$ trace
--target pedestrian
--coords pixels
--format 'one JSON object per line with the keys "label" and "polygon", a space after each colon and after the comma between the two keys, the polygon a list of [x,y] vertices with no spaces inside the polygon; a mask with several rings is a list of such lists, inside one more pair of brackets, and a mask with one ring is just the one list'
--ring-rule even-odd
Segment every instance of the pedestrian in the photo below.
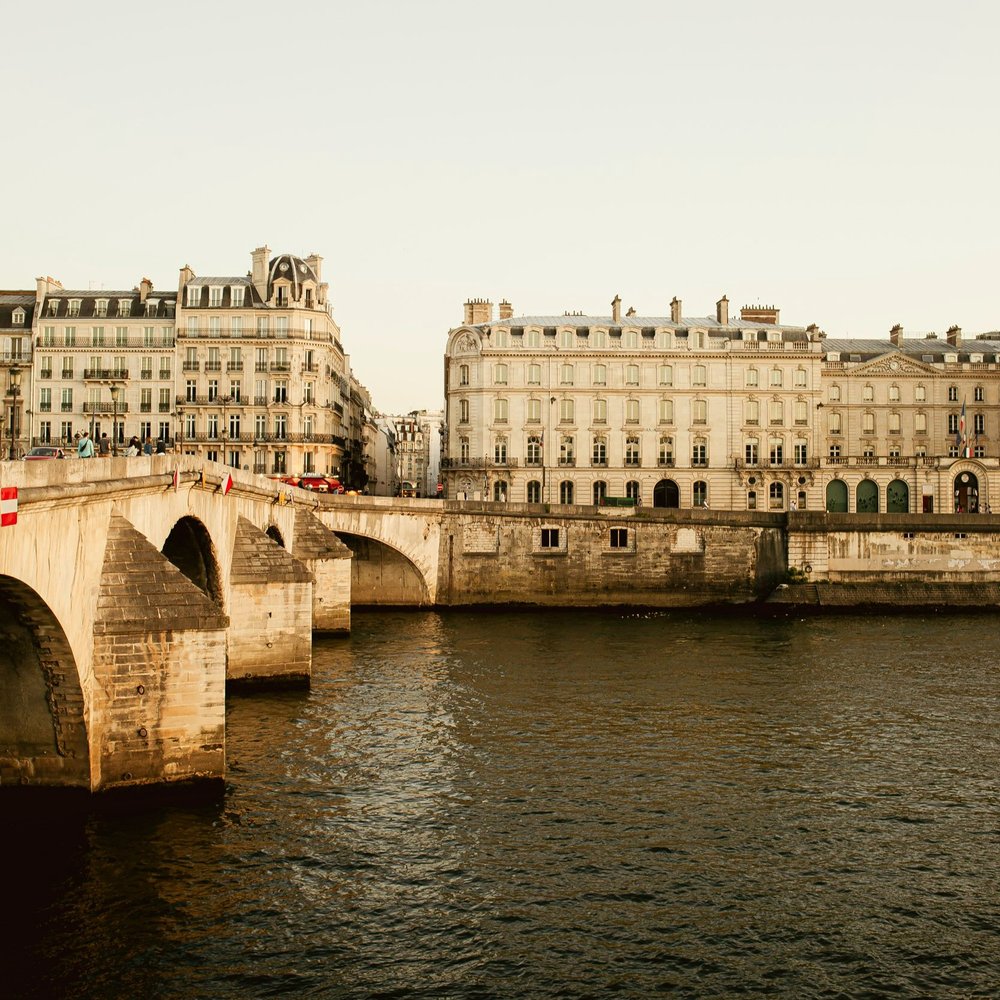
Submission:
{"label": "pedestrian", "polygon": [[797,501],[791,498],[789,506],[790,511],[797,511],[798,507],[797,506]]}
{"label": "pedestrian", "polygon": [[111,451],[109,438],[106,433],[102,433],[101,437],[98,443],[98,452],[100,457],[105,459],[109,457]]}
{"label": "pedestrian", "polygon": [[159,455],[166,454],[166,445],[165,441],[161,438],[159,438],[156,443],[155,454]]}
{"label": "pedestrian", "polygon": [[134,435],[130,440],[127,448],[125,452],[125,457],[135,457],[139,455],[140,451],[138,438]]}
{"label": "pedestrian", "polygon": [[94,450],[93,441],[90,439],[88,431],[84,431],[79,439],[77,454],[79,458],[90,458],[94,457]]}
{"label": "pedestrian", "polygon": [[709,509],[709,504],[706,496],[706,498],[702,501],[702,505],[703,509]]}
{"label": "pedestrian", "polygon": [[153,453],[153,448],[151,436],[147,435],[143,449],[143,453],[148,456],[151,456]]}

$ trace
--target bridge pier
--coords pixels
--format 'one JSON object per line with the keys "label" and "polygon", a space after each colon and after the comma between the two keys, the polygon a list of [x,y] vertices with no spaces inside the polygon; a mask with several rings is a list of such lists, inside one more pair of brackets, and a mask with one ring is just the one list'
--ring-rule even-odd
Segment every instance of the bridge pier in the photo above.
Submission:
{"label": "bridge pier", "polygon": [[352,552],[311,512],[299,507],[295,517],[293,555],[305,565],[313,575],[312,628],[314,632],[327,633],[349,632],[351,625]]}
{"label": "bridge pier", "polygon": [[111,514],[94,626],[89,731],[92,790],[195,779],[223,779],[225,769],[225,679],[227,618],[218,607],[120,514]]}
{"label": "bridge pier", "polygon": [[308,569],[281,546],[242,515],[236,529],[229,583],[230,623],[226,679],[235,684],[278,683],[309,683],[311,671],[312,623],[312,577]]}

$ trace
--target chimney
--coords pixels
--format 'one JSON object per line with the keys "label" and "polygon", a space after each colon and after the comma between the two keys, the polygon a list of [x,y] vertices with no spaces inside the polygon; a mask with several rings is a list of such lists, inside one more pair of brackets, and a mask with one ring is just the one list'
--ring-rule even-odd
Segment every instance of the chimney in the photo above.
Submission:
{"label": "chimney", "polygon": [[499,319],[504,320],[512,318],[513,314],[513,306],[505,299],[499,303]]}
{"label": "chimney", "polygon": [[729,303],[727,297],[725,295],[716,303],[717,323],[720,325],[727,325],[729,321]]}
{"label": "chimney", "polygon": [[317,254],[314,253],[305,258],[305,263],[312,269],[316,276],[317,282],[320,282],[322,278],[322,264],[323,258]]}
{"label": "chimney", "polygon": [[471,299],[466,301],[464,308],[464,321],[465,325],[476,325],[492,322],[492,311],[493,307],[490,301],[483,299]]}
{"label": "chimney", "polygon": [[671,311],[671,323],[676,324],[680,324],[682,315],[682,302],[675,296],[670,303]]}
{"label": "chimney", "polygon": [[180,269],[180,273],[178,289],[178,301],[181,302],[181,294],[184,288],[187,284],[195,275],[195,273],[189,265],[185,265]]}
{"label": "chimney", "polygon": [[903,337],[903,329],[900,324],[896,324],[890,329],[889,336],[890,341],[893,346],[898,347],[901,345]]}
{"label": "chimney", "polygon": [[636,312],[635,307],[630,307],[626,313],[626,317],[629,318],[635,316]]}
{"label": "chimney", "polygon": [[36,313],[39,315],[45,296],[55,291],[62,290],[62,283],[50,276],[36,278]]}
{"label": "chimney", "polygon": [[151,280],[147,277],[143,277],[139,285],[139,289],[140,303],[145,303],[146,300],[153,287]]}
{"label": "chimney", "polygon": [[946,332],[947,343],[951,346],[957,348],[961,346],[962,339],[961,336],[961,328],[956,325],[952,325]]}
{"label": "chimney", "polygon": [[267,281],[267,268],[270,251],[269,246],[265,245],[254,249],[251,254],[252,261],[251,280],[261,300],[266,301],[268,297]]}
{"label": "chimney", "polygon": [[742,307],[740,312],[741,320],[764,325],[777,325],[779,322],[780,310],[773,306],[752,306],[746,305]]}
{"label": "chimney", "polygon": [[620,323],[621,317],[621,300],[617,293],[611,303],[612,309],[612,322],[616,324]]}

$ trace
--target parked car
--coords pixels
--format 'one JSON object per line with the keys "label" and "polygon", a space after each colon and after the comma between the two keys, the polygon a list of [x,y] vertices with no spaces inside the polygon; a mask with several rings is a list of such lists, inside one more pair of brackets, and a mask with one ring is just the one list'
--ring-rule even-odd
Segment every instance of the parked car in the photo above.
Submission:
{"label": "parked car", "polygon": [[279,477],[281,482],[301,488],[317,492],[343,494],[344,488],[337,478],[312,474],[308,474],[300,477],[292,476]]}
{"label": "parked car", "polygon": [[38,446],[30,449],[24,457],[25,460],[64,459],[65,455],[61,448],[53,446]]}

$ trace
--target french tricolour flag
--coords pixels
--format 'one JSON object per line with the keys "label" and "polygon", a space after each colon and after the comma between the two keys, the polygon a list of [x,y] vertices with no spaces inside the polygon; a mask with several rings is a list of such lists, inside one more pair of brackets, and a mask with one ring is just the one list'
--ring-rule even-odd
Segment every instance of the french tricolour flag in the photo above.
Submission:
{"label": "french tricolour flag", "polygon": [[223,495],[227,495],[230,491],[233,485],[232,475],[228,473],[222,485],[222,489]]}
{"label": "french tricolour flag", "polygon": [[2,487],[0,490],[0,526],[5,526],[17,524],[18,492],[18,487]]}

